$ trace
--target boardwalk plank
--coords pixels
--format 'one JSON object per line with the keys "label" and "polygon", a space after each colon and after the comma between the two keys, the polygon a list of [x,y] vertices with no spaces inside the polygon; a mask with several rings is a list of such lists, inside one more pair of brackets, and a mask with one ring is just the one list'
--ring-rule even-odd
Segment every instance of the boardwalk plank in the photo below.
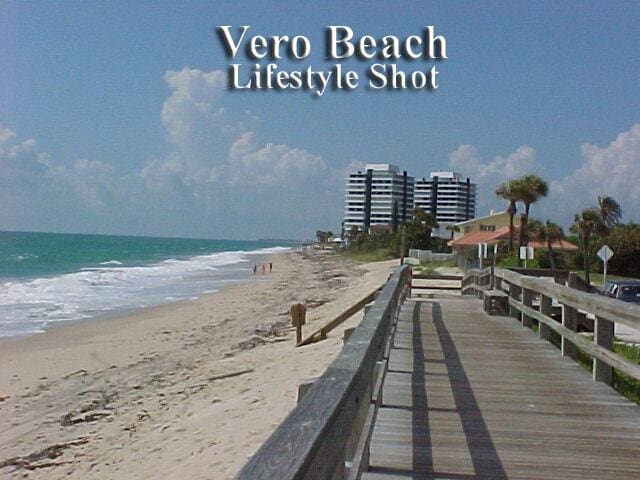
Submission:
{"label": "boardwalk plank", "polygon": [[513,318],[488,316],[482,311],[481,302],[474,298],[444,296],[436,299],[407,301],[397,324],[389,352],[388,369],[382,389],[382,402],[376,418],[369,451],[369,471],[363,474],[363,480],[403,480],[408,478],[489,479],[563,478],[576,479],[640,478],[640,408],[604,384],[592,381],[590,374]]}

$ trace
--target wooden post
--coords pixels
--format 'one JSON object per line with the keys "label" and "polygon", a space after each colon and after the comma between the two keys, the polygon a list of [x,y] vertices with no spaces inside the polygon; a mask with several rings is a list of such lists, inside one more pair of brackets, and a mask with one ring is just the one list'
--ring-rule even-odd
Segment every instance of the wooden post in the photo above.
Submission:
{"label": "wooden post", "polygon": [[[548,317],[551,317],[552,311],[552,298],[548,297],[544,295],[540,295],[540,312]],[[538,323],[539,327],[538,333],[540,339],[549,340],[551,330],[545,323],[540,322]]]}
{"label": "wooden post", "polygon": [[[567,328],[573,331],[576,331],[577,325],[577,310],[574,308],[566,305],[562,305],[562,324]],[[567,340],[566,338],[562,337],[561,340],[561,351],[563,356],[567,356],[573,359],[577,359],[577,353],[576,346]]]}
{"label": "wooden post", "polygon": [[[534,293],[532,290],[524,288],[526,289],[522,289],[522,301],[524,306],[531,307],[533,306]],[[528,316],[522,313],[521,318],[523,328],[524,327],[528,327],[530,328],[534,321]]]}
{"label": "wooden post", "polygon": [[[601,317],[596,316],[594,327],[594,342],[598,345],[611,350],[613,349],[614,329],[614,323]],[[593,358],[593,379],[599,381],[606,383],[608,385],[612,385],[613,381],[613,367],[602,361],[596,358]]]}
{"label": "wooden post", "polygon": [[297,400],[297,404],[299,404],[313,384],[316,382],[317,378],[316,376],[316,378],[312,378],[305,380],[301,383],[298,385]]}
{"label": "wooden post", "polygon": [[291,313],[292,320],[292,324],[296,329],[296,345],[302,341],[302,327],[306,322],[306,305],[299,303],[292,305],[290,309]]}
{"label": "wooden post", "polygon": [[355,327],[350,327],[352,328],[348,328],[343,331],[343,344],[345,344],[348,340],[351,335],[355,329]]}
{"label": "wooden post", "polygon": [[[509,285],[509,297],[513,300],[518,301],[521,288],[511,282]],[[516,318],[520,321],[520,311],[509,303],[509,316]]]}

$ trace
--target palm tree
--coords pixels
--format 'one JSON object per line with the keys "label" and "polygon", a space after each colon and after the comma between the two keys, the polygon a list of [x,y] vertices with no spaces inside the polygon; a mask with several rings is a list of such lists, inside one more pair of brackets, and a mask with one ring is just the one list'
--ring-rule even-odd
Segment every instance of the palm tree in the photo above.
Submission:
{"label": "palm tree", "polygon": [[583,257],[583,266],[585,274],[585,280],[590,286],[590,240],[594,234],[604,233],[607,228],[605,223],[599,210],[592,208],[588,208],[575,216],[574,221],[570,228],[571,232],[579,236],[580,247]]}
{"label": "palm tree", "polygon": [[456,225],[454,224],[450,224],[446,226],[446,230],[449,230],[451,233],[450,240],[453,240],[454,238],[455,232],[460,232],[460,228]]}
{"label": "palm tree", "polygon": [[616,200],[610,196],[598,196],[598,209],[604,223],[608,229],[610,229],[617,224],[618,224],[622,217],[622,209]]}
{"label": "palm tree", "polygon": [[527,243],[526,235],[527,231],[527,224],[530,212],[531,205],[548,194],[548,186],[546,182],[537,176],[529,174],[515,180],[516,185],[515,188],[517,195],[525,207],[525,211],[520,220],[521,224],[519,238],[519,243],[521,246]]}
{"label": "palm tree", "polygon": [[552,244],[555,241],[560,241],[564,239],[564,232],[562,228],[558,225],[554,223],[547,219],[545,226],[545,233],[547,244],[550,265],[552,269],[556,269],[555,261],[553,253]]}
{"label": "palm tree", "polygon": [[502,184],[495,191],[496,195],[508,201],[509,205],[506,211],[509,215],[509,252],[513,252],[514,226],[514,217],[517,212],[516,203],[519,199],[517,192],[512,190],[513,184],[513,180]]}
{"label": "palm tree", "polygon": [[393,233],[397,233],[398,229],[398,211],[399,209],[397,200],[394,200],[392,204],[391,219],[391,228]]}
{"label": "palm tree", "polygon": [[528,230],[527,234],[532,238],[546,243],[550,267],[554,270],[556,267],[552,244],[556,241],[564,239],[564,233],[561,227],[549,220],[547,220],[544,224],[538,220],[533,219],[528,221]]}
{"label": "palm tree", "polygon": [[435,217],[432,213],[426,212],[420,208],[415,208],[413,212],[414,221],[418,222],[427,228],[432,229],[440,227]]}
{"label": "palm tree", "polygon": [[435,216],[419,208],[415,208],[413,211],[413,220],[404,224],[407,243],[413,248],[419,248],[424,249],[431,248],[432,239],[431,238],[432,230],[439,227]]}
{"label": "palm tree", "polygon": [[607,233],[619,222],[622,217],[622,209],[616,200],[610,196],[598,196],[598,207],[585,209],[580,214],[576,214],[573,225],[570,226],[570,231],[579,236],[580,249],[583,256],[583,265],[586,283],[590,284],[590,266],[591,262],[590,253],[590,243],[592,236],[598,234],[602,235]]}

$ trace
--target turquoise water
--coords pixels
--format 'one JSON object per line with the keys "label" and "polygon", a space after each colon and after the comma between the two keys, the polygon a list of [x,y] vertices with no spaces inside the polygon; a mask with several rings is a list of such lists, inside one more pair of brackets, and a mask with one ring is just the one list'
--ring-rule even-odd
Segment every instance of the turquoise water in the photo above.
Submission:
{"label": "turquoise water", "polygon": [[39,332],[59,322],[86,318],[197,297],[201,293],[214,292],[223,284],[246,280],[252,276],[252,267],[271,253],[287,249],[274,242],[144,237],[16,232],[0,232],[0,336],[12,336]]}

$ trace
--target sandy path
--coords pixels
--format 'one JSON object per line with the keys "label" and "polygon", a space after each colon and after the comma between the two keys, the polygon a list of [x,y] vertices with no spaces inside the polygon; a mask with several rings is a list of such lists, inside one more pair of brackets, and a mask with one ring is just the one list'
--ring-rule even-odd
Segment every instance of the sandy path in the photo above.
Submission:
{"label": "sandy path", "polygon": [[[295,348],[287,310],[293,302],[308,302],[307,334],[383,283],[397,261],[355,266],[336,256],[321,251],[311,254],[291,253],[275,256],[273,274],[258,275],[256,281],[224,288],[221,292],[190,302],[154,308],[124,318],[87,321],[60,327],[29,338],[0,343],[0,475],[10,478],[181,478],[230,479],[295,405],[297,385],[303,380],[321,374],[341,347],[342,330],[359,322],[361,314],[355,316],[324,341],[304,348]],[[234,377],[217,378],[228,373],[240,373]]]}

